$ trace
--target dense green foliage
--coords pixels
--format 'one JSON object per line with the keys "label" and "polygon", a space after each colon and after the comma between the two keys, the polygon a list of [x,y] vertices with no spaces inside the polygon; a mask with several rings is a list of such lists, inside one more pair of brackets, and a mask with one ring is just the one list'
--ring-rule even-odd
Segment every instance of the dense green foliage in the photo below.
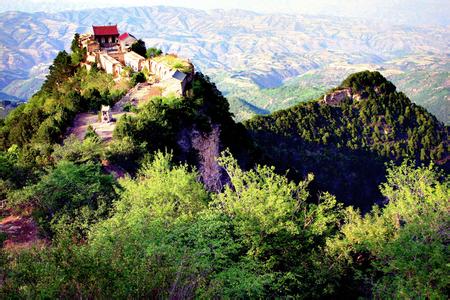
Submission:
{"label": "dense green foliage", "polygon": [[295,135],[306,141],[321,144],[333,144],[353,150],[361,149],[375,151],[378,155],[393,159],[409,156],[416,159],[424,161],[432,159],[437,160],[444,158],[444,142],[448,137],[448,129],[433,116],[420,107],[411,103],[409,99],[401,92],[396,92],[396,88],[378,72],[360,72],[348,77],[337,90],[345,88],[351,88],[354,94],[358,94],[362,100],[348,100],[337,106],[324,105],[316,101],[298,105],[292,108],[277,112],[268,117],[256,117],[246,123],[250,129],[259,130],[268,130],[277,134],[284,134]]}
{"label": "dense green foliage", "polygon": [[378,72],[362,72],[349,76],[336,90],[351,88],[354,95],[359,96],[360,100],[347,99],[338,105],[332,106],[316,101],[300,104],[289,109],[276,112],[269,116],[255,117],[245,123],[264,155],[268,164],[273,164],[282,170],[289,170],[294,179],[309,172],[316,173],[320,189],[329,191],[337,195],[339,199],[362,207],[381,199],[377,189],[378,184],[383,180],[385,172],[383,162],[390,160],[400,160],[408,156],[419,161],[445,160],[448,155],[448,129],[433,116],[420,107],[412,104],[404,94],[396,91],[395,87]]}
{"label": "dense green foliage", "polygon": [[27,186],[21,190],[8,194],[8,205],[15,209],[30,206],[34,208],[35,217],[42,226],[42,228],[48,230],[47,226],[51,222],[57,222],[62,219],[66,222],[73,223],[77,214],[94,214],[97,218],[98,210],[104,213],[114,197],[114,184],[111,176],[102,174],[99,164],[87,163],[80,165],[67,161],[60,161],[49,173],[41,177],[39,182],[33,185]]}
{"label": "dense green foliage", "polygon": [[[229,297],[263,297],[271,295],[301,294],[318,296],[332,291],[329,276],[325,270],[311,273],[309,269],[323,261],[315,246],[324,245],[326,236],[337,230],[337,222],[340,211],[333,197],[324,194],[320,205],[306,204],[308,180],[295,185],[266,167],[258,167],[255,171],[243,172],[231,157],[223,157],[222,164],[228,171],[235,190],[228,188],[224,193],[211,197],[197,180],[197,173],[188,171],[188,166],[172,166],[167,156],[157,154],[153,162],[144,165],[136,180],[126,179],[120,182],[122,189],[111,217],[92,226],[87,243],[67,247],[65,234],[72,236],[72,230],[60,226],[54,245],[45,251],[29,250],[15,257],[7,282],[3,285],[3,292],[29,297],[56,297],[64,295],[68,297],[172,297],[183,298],[195,296],[204,297],[224,296]],[[310,289],[318,283],[327,289]],[[258,204],[249,206],[255,196],[257,194]],[[25,268],[30,261],[34,262],[30,270]]]}
{"label": "dense green foliage", "polygon": [[131,51],[133,51],[138,54],[144,57],[146,57],[147,50],[145,44],[145,43],[143,40],[139,39],[139,40],[133,43],[131,47]]}
{"label": "dense green foliage", "polygon": [[[197,180],[197,174],[186,165],[173,165],[169,155],[157,153],[151,162],[144,163],[136,179],[124,179],[120,181],[119,198],[113,203],[113,211],[108,218],[90,218],[78,211],[74,223],[59,221],[55,226],[56,234],[51,245],[41,249],[31,249],[16,253],[8,253],[8,263],[3,262],[3,270],[8,272],[1,290],[3,296],[35,297],[158,298],[215,298],[263,298],[292,296],[298,298],[318,298],[357,295],[383,298],[424,297],[444,299],[448,282],[448,249],[445,231],[448,227],[447,206],[449,182],[431,167],[415,168],[406,163],[399,167],[390,167],[387,183],[382,185],[382,191],[389,201],[385,208],[374,207],[372,212],[363,217],[351,208],[344,210],[330,194],[321,194],[319,202],[309,203],[308,185],[312,177],[297,184],[275,173],[273,168],[259,166],[251,171],[243,171],[229,154],[222,155],[221,164],[230,176],[230,186],[219,194],[209,194]],[[79,228],[88,228],[87,241],[75,243],[73,238],[87,235],[75,235],[74,224]],[[77,204],[76,197],[69,197]]]}
{"label": "dense green foliage", "polygon": [[432,166],[415,168],[405,161],[401,166],[388,169],[387,182],[381,185],[382,194],[390,201],[384,208],[374,207],[371,213],[363,217],[357,212],[349,209],[346,217],[346,221],[338,237],[329,241],[330,250],[347,260],[348,267],[353,269],[355,282],[361,282],[361,286],[371,290],[375,298],[440,299],[447,298],[449,284],[449,266],[448,229],[450,224],[448,216],[448,201],[450,193],[448,176],[442,183],[443,175],[435,170]]}
{"label": "dense green foliage", "polygon": [[[196,73],[186,97],[154,97],[119,120],[112,140],[104,143],[90,126],[83,141],[72,135],[63,139],[67,128],[77,113],[97,109],[103,104],[113,104],[124,91],[110,76],[94,68],[89,72],[79,65],[83,55],[75,35],[71,56],[62,51],[55,60],[43,88],[27,103],[13,111],[0,126],[0,197],[14,214],[31,214],[46,242],[15,251],[0,248],[0,298],[158,298],[294,298],[307,299],[340,298],[417,298],[446,299],[449,285],[448,217],[449,177],[432,165],[417,167],[413,161],[400,162],[408,155],[415,160],[444,162],[447,156],[448,129],[422,109],[412,104],[378,73],[365,72],[351,76],[337,89],[350,88],[362,99],[331,106],[312,102],[247,122],[246,126],[257,145],[256,149],[243,125],[234,123],[227,101],[208,77]],[[221,183],[220,188],[211,192],[201,174],[205,163],[215,166],[215,151],[222,153],[217,161]],[[368,212],[363,216],[357,208],[343,206],[347,200]],[[131,85],[143,79],[144,73],[134,73]],[[381,205],[370,207],[377,199],[385,199]],[[11,237],[0,233],[0,243]],[[395,161],[384,166],[386,159]],[[217,131],[218,137],[208,140]]]}
{"label": "dense green foliage", "polygon": [[133,73],[131,79],[131,85],[134,86],[139,83],[142,83],[146,81],[146,77],[144,73],[142,72],[135,72],[137,73]]}

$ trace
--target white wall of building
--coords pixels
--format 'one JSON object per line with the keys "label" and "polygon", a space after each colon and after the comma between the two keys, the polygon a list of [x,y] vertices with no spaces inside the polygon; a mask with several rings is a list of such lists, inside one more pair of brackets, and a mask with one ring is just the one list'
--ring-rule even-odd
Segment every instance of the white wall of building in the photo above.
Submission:
{"label": "white wall of building", "polygon": [[124,55],[124,59],[125,65],[129,66],[136,72],[138,72],[142,70],[143,66],[142,67],[144,60],[145,62],[145,58],[132,51],[128,52],[127,51]]}

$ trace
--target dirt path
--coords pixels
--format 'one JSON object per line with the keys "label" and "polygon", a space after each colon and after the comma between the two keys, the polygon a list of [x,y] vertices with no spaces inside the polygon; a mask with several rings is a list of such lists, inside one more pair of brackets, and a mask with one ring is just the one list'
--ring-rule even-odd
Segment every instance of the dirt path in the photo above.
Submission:
{"label": "dirt path", "polygon": [[153,96],[157,96],[161,95],[161,88],[155,85],[152,85],[148,83],[140,83],[133,88],[114,105],[111,110],[113,118],[116,122],[103,123],[98,121],[98,115],[91,113],[81,113],[76,116],[72,127],[68,131],[67,135],[74,134],[78,139],[83,140],[85,136],[88,126],[91,125],[97,134],[101,137],[103,141],[108,141],[112,139],[113,132],[117,122],[123,114],[132,114],[134,113],[122,111],[124,107],[128,102],[135,106],[148,101]]}
{"label": "dirt path", "polygon": [[[68,130],[68,135],[73,134],[79,139],[82,140],[84,139],[88,126],[91,125],[95,131],[101,138],[104,141],[108,141],[112,139],[113,132],[116,125],[117,120],[119,120],[122,115],[126,114],[124,111],[120,113],[113,113],[113,117],[116,121],[115,122],[103,123],[98,121],[98,115],[90,113],[81,113],[76,116],[74,122],[73,127]],[[128,113],[129,114],[133,113]]]}
{"label": "dirt path", "polygon": [[80,140],[84,139],[88,125],[93,123],[97,121],[98,117],[98,116],[93,114],[87,113],[80,113],[75,117],[73,125],[68,131],[68,135],[73,134]]}
{"label": "dirt path", "polygon": [[[40,239],[38,235],[38,227],[35,221],[30,217],[26,217],[10,214],[3,218],[0,222],[0,232],[5,233],[7,237],[2,246],[6,249],[18,249],[27,248],[33,245],[40,243],[45,243],[45,240]],[[6,211],[2,211],[3,215],[11,213]]]}
{"label": "dirt path", "polygon": [[147,102],[151,97],[156,96],[162,96],[162,88],[156,85],[153,85],[149,83],[138,83],[134,88],[130,89],[126,95],[113,106],[112,111],[114,113],[122,112],[124,107],[128,102],[137,107],[139,104]]}

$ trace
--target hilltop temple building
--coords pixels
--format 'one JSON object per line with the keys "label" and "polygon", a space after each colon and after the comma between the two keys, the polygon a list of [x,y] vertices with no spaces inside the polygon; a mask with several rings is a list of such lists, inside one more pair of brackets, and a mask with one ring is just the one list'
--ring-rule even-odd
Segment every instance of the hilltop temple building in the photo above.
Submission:
{"label": "hilltop temple building", "polygon": [[119,41],[122,51],[126,51],[130,50],[133,43],[137,42],[137,39],[132,35],[128,33],[124,33],[119,36]]}
{"label": "hilltop temple building", "polygon": [[158,60],[153,58],[148,59],[131,50],[132,46],[137,40],[133,35],[127,32],[120,34],[117,25],[96,26],[92,26],[93,33],[84,34],[80,36],[80,47],[87,49],[87,56],[85,64],[89,69],[93,63],[106,72],[117,78],[121,77],[125,66],[129,67],[135,72],[146,70],[157,79],[166,83],[170,86],[170,90],[181,95],[186,95],[186,90],[193,78],[194,72],[194,66],[187,60],[180,60],[190,67],[182,70],[173,68],[165,62],[164,58],[172,59],[177,58],[176,55],[170,54],[158,58],[163,58]]}
{"label": "hilltop temple building", "polygon": [[118,43],[119,36],[119,32],[117,26],[118,25],[109,25],[107,26],[92,26],[93,28],[93,33],[94,33],[93,37],[96,42],[100,44],[100,46],[104,48],[108,48],[112,47]]}

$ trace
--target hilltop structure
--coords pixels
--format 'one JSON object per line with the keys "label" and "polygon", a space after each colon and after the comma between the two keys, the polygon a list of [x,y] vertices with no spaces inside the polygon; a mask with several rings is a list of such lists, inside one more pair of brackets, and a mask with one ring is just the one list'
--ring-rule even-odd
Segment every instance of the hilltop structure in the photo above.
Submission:
{"label": "hilltop structure", "polygon": [[116,78],[121,77],[125,67],[129,67],[135,72],[139,72],[144,71],[151,75],[159,82],[164,81],[165,85],[170,92],[185,96],[189,85],[193,81],[194,67],[190,61],[179,58],[173,54],[163,55],[148,59],[131,50],[133,44],[139,41],[133,35],[127,32],[120,34],[117,25],[108,25],[106,26],[92,26],[94,32],[80,35],[80,46],[87,50],[86,66],[89,68],[94,64]]}
{"label": "hilltop structure", "polygon": [[124,33],[119,36],[119,41],[122,51],[129,51],[131,48],[132,44],[138,41],[134,36],[128,33]]}
{"label": "hilltop structure", "polygon": [[108,26],[93,26],[94,40],[98,42],[99,43],[101,47],[107,48],[108,47],[112,47],[118,42],[119,34],[118,30],[117,25],[110,25]]}

